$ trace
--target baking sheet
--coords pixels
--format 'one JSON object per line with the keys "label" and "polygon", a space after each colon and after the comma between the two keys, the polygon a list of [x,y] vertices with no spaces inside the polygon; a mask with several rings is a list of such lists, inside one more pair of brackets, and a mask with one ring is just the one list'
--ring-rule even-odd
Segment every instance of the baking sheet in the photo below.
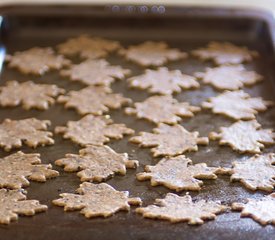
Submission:
{"label": "baking sheet", "polygon": [[[167,8],[165,15],[145,14],[113,14],[108,9],[100,7],[43,7],[43,9],[35,7],[14,7],[0,8],[4,20],[1,27],[1,48],[9,53],[27,49],[34,46],[54,46],[70,37],[83,33],[118,40],[125,46],[148,40],[164,40],[172,47],[177,47],[186,52],[205,45],[211,40],[226,41],[247,46],[260,52],[261,57],[245,66],[258,72],[265,77],[265,81],[244,90],[253,96],[261,96],[268,100],[275,100],[274,50],[268,26],[262,18],[252,16],[240,10]],[[231,212],[217,216],[217,221],[209,221],[201,226],[189,226],[185,223],[172,224],[168,222],[145,219],[134,213],[134,207],[128,212],[120,212],[109,218],[87,219],[77,211],[64,213],[62,208],[51,204],[52,200],[57,198],[60,192],[74,192],[81,182],[75,173],[65,173],[62,168],[53,165],[54,161],[62,157],[67,153],[77,153],[80,148],[69,140],[63,140],[60,135],[54,135],[55,145],[33,149],[22,147],[23,152],[40,152],[43,163],[52,163],[54,168],[60,172],[60,177],[41,183],[32,182],[27,189],[29,199],[37,199],[49,206],[48,211],[31,217],[20,217],[18,222],[14,222],[7,226],[0,225],[0,239],[104,239],[234,239],[272,239],[275,233],[275,228],[271,226],[263,227],[249,218],[239,218],[240,213]],[[145,206],[154,202],[154,198],[163,198],[169,190],[161,186],[151,187],[149,181],[140,182],[135,179],[135,173],[143,171],[144,165],[155,165],[159,159],[153,159],[149,149],[141,149],[127,141],[127,137],[120,141],[112,141],[108,144],[118,152],[128,152],[131,158],[140,160],[140,167],[136,170],[128,170],[126,176],[116,176],[106,182],[120,190],[128,190],[131,196],[140,196]],[[189,192],[195,200],[203,199],[218,200],[225,204],[230,204],[235,201],[242,201],[248,197],[258,198],[266,194],[260,191],[254,192],[247,190],[239,183],[230,183],[228,176],[219,176],[217,180],[205,180],[201,192]],[[69,120],[77,120],[82,117],[73,110],[65,110],[61,104],[56,104],[46,111],[24,111],[21,107],[11,108],[0,108],[0,117],[1,123],[5,118],[18,119],[33,117],[41,119],[48,119],[52,121],[51,131],[58,125],[64,125]],[[196,163],[205,162],[210,166],[219,166],[230,167],[232,161],[244,159],[250,155],[234,153],[230,147],[220,147],[216,141],[211,141],[209,146],[200,146],[199,151],[185,154]],[[86,86],[59,76],[58,71],[53,71],[41,77],[22,75],[18,71],[6,68],[4,64],[1,73],[0,80],[2,85],[9,80],[16,80],[20,82],[31,80],[37,83],[55,84],[68,90],[77,90]],[[222,116],[214,115],[209,111],[203,110],[190,119],[185,119],[180,123],[190,131],[198,130],[201,136],[206,136],[211,131],[217,131],[220,126],[229,126],[233,121]],[[198,105],[209,97],[220,93],[209,86],[202,84],[201,88],[187,91],[174,95],[176,99]],[[115,123],[123,123],[137,131],[150,131],[155,125],[143,120],[137,120],[132,116],[125,115],[121,109],[109,112]],[[191,57],[186,60],[168,63],[168,69],[178,69],[188,74],[203,70],[208,66],[213,66],[212,62],[203,62]],[[142,101],[150,95],[145,91],[128,89],[126,81],[117,81],[112,86],[113,92],[119,92],[135,101]],[[141,74],[144,69],[113,54],[106,59],[113,64],[118,64],[133,71],[133,75]],[[264,128],[275,128],[275,109],[273,108],[256,116]],[[264,152],[274,152],[275,147],[267,147]],[[1,150],[0,158],[9,154]],[[80,62],[79,58],[73,58],[74,62]],[[179,194],[185,195],[185,190]]]}

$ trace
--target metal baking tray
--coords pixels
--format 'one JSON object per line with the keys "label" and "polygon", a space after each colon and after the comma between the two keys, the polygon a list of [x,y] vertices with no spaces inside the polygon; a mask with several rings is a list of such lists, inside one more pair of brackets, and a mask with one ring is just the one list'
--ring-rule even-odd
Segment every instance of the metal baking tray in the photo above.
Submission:
{"label": "metal baking tray", "polygon": [[[119,40],[125,46],[148,40],[164,40],[171,46],[187,51],[206,45],[210,40],[225,41],[247,46],[260,52],[261,57],[245,65],[249,69],[255,70],[264,76],[264,82],[243,89],[253,96],[261,96],[269,100],[275,100],[275,69],[273,29],[271,27],[274,23],[272,16],[264,12],[233,9],[215,9],[172,7],[166,7],[165,13],[143,13],[139,11],[127,12],[121,8],[119,13],[110,6],[20,6],[0,7],[1,23],[1,54],[28,49],[34,46],[54,46],[70,37],[84,33]],[[64,213],[61,207],[54,206],[50,203],[62,192],[74,192],[81,182],[75,173],[67,173],[53,164],[55,160],[62,157],[67,153],[77,153],[80,147],[68,140],[63,140],[61,136],[55,135],[55,145],[33,149],[22,147],[23,152],[40,152],[44,163],[52,163],[54,168],[60,172],[60,177],[41,183],[32,182],[27,189],[29,199],[37,199],[49,206],[48,211],[31,217],[20,217],[18,221],[6,226],[0,224],[0,239],[36,239],[57,239],[61,240],[80,239],[207,239],[273,239],[275,234],[275,228],[271,226],[263,227],[249,218],[240,218],[240,213],[232,212],[218,216],[216,221],[209,221],[201,226],[190,226],[185,223],[172,224],[168,222],[146,219],[134,213],[134,208],[129,212],[120,212],[109,218],[87,219],[77,211]],[[135,145],[127,142],[127,137],[120,141],[112,141],[108,144],[119,152],[128,152],[132,159],[139,159],[140,167],[136,170],[128,170],[126,176],[116,176],[107,182],[119,190],[129,190],[131,195],[141,197],[145,205],[153,203],[155,198],[162,198],[169,190],[163,187],[151,187],[148,181],[142,182],[136,181],[135,174],[142,171],[145,164],[155,165],[159,159],[153,159],[148,149],[140,149]],[[242,201],[249,197],[258,198],[266,194],[260,191],[254,192],[247,190],[239,183],[230,183],[228,176],[221,176],[216,180],[204,180],[204,186],[200,192],[190,192],[195,200],[202,199],[220,200],[225,204],[230,204],[235,201]],[[0,121],[6,118],[19,119],[33,117],[52,120],[51,131],[55,126],[64,124],[69,120],[77,120],[81,117],[73,110],[65,110],[61,104],[56,104],[46,111],[24,111],[21,107],[11,108],[0,108]],[[231,162],[249,156],[234,152],[231,148],[218,146],[217,142],[211,141],[209,146],[199,147],[199,151],[185,154],[196,163],[205,162],[210,166],[231,166]],[[31,80],[37,83],[53,83],[68,90],[84,88],[82,84],[70,81],[59,76],[58,71],[53,71],[41,77],[28,76],[3,66],[1,73],[1,85],[10,80],[24,81]],[[229,119],[204,110],[191,119],[185,119],[180,123],[190,131],[198,130],[202,136],[206,136],[209,132],[232,123]],[[177,94],[175,98],[198,105],[207,98],[219,94],[213,88],[202,84],[200,89],[187,91]],[[151,131],[154,125],[143,120],[137,120],[133,117],[125,115],[121,109],[109,112],[115,122],[124,123],[137,131]],[[203,70],[207,66],[213,66],[211,62],[203,62],[191,57],[184,61],[172,62],[166,65],[171,69],[179,69],[188,74]],[[128,89],[125,81],[117,81],[112,86],[113,92],[120,92],[136,101],[142,101],[150,95],[144,91]],[[142,73],[144,69],[113,54],[106,59],[113,64],[118,64],[131,69],[134,75]],[[275,128],[275,108],[257,115],[257,120],[266,128]],[[267,147],[264,152],[274,152],[275,147]],[[8,154],[0,149],[0,158]],[[75,62],[81,61],[74,58]]]}

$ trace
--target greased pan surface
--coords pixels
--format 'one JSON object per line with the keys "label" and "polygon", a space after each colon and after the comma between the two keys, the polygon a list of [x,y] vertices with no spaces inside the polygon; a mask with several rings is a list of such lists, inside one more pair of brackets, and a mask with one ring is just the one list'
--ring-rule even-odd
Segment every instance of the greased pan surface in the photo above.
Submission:
{"label": "greased pan surface", "polygon": [[[205,45],[211,40],[226,41],[247,46],[258,51],[261,57],[245,65],[248,69],[255,70],[264,76],[265,81],[244,90],[253,96],[260,96],[268,100],[275,100],[275,92],[274,51],[269,27],[261,17],[246,16],[249,12],[237,10],[167,8],[165,14],[114,14],[102,7],[42,7],[14,7],[0,8],[3,18],[1,29],[1,50],[11,53],[35,46],[54,46],[70,37],[84,33],[119,40],[125,46],[148,40],[164,40],[172,47],[177,47],[186,52]],[[36,239],[57,239],[61,240],[80,239],[210,239],[273,239],[275,234],[275,228],[271,226],[263,227],[249,218],[240,218],[240,213],[231,212],[218,216],[216,221],[209,221],[201,226],[189,226],[185,223],[172,224],[168,222],[145,219],[134,213],[134,208],[129,212],[120,212],[109,218],[87,219],[77,211],[64,213],[62,207],[52,206],[51,201],[63,192],[74,192],[81,182],[75,173],[65,173],[63,169],[54,165],[54,161],[68,153],[77,153],[80,147],[68,140],[64,140],[58,135],[54,135],[55,145],[33,149],[24,146],[21,150],[25,152],[40,152],[43,163],[52,163],[54,169],[60,171],[60,177],[41,183],[32,182],[27,189],[29,199],[37,199],[49,206],[48,212],[31,217],[20,217],[18,222],[14,222],[7,226],[0,225],[0,239]],[[127,141],[127,137],[120,141],[111,141],[108,145],[120,152],[128,152],[131,158],[140,160],[140,167],[136,170],[128,170],[126,176],[116,176],[106,182],[120,190],[128,190],[131,196],[141,196],[144,205],[153,203],[155,198],[163,198],[168,191],[165,187],[151,187],[149,181],[140,182],[135,179],[135,174],[142,171],[145,164],[154,165],[159,159],[153,159],[148,149],[141,149]],[[239,183],[230,183],[228,176],[221,176],[216,180],[204,180],[204,186],[200,192],[189,192],[196,200],[200,199],[219,200],[226,205],[236,201],[241,201],[247,198],[259,198],[265,194],[260,191],[254,192],[247,190]],[[74,110],[65,110],[61,104],[56,104],[46,111],[25,111],[21,107],[11,108],[0,108],[0,121],[6,118],[17,119],[34,117],[52,120],[51,130],[58,125],[63,125],[69,120],[77,120],[81,118]],[[245,158],[250,155],[238,154],[228,147],[220,147],[216,141],[211,141],[209,146],[199,147],[199,151],[185,154],[196,163],[205,162],[210,166],[219,166],[230,167],[232,161]],[[0,77],[1,85],[10,80],[24,81],[31,80],[37,83],[53,83],[68,90],[77,90],[86,86],[61,77],[56,70],[41,77],[23,75],[3,65]],[[190,131],[198,130],[203,137],[211,131],[217,131],[220,126],[228,126],[233,122],[224,117],[213,114],[209,111],[203,110],[191,119],[185,119],[180,123]],[[211,87],[202,84],[200,89],[184,91],[174,96],[179,100],[184,100],[198,106],[203,100],[220,93]],[[124,114],[122,110],[109,112],[115,122],[123,123],[137,131],[151,131],[154,125]],[[167,67],[171,69],[179,69],[188,74],[203,70],[206,66],[213,66],[211,62],[202,62],[190,56],[187,60],[168,63]],[[132,90],[127,87],[126,81],[117,81],[112,86],[113,92],[119,92],[136,101],[141,101],[149,96],[146,91]],[[120,65],[133,71],[133,75],[142,73],[144,69],[112,53],[107,59],[110,63]],[[257,120],[266,128],[275,128],[275,107],[257,116]],[[264,152],[274,152],[275,147],[267,147]],[[0,149],[0,158],[8,154]],[[80,62],[76,57],[73,62]],[[184,191],[179,195],[185,195]]]}

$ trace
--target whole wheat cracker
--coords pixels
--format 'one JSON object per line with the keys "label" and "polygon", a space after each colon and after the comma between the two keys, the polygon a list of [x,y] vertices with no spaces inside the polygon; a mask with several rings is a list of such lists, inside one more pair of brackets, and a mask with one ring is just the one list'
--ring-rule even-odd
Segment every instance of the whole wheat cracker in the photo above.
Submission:
{"label": "whole wheat cracker", "polygon": [[24,74],[42,75],[52,69],[54,70],[58,70],[66,66],[70,65],[70,60],[66,59],[61,55],[56,55],[51,47],[44,48],[35,47],[21,52],[16,52],[12,55],[6,55],[5,60],[8,64],[7,66],[11,68],[15,68]]}
{"label": "whole wheat cracker", "polygon": [[129,160],[127,153],[118,153],[108,146],[99,146],[89,145],[85,148],[80,150],[78,155],[74,154],[66,154],[65,158],[59,159],[55,161],[55,164],[59,166],[64,166],[64,170],[67,172],[76,172],[81,181],[90,181],[101,182],[113,176],[117,173],[122,175],[126,175],[126,168],[136,168],[140,163],[136,160]]}
{"label": "whole wheat cracker", "polygon": [[125,113],[129,115],[135,115],[139,119],[146,119],[156,124],[160,123],[175,124],[183,119],[181,117],[193,117],[196,112],[200,111],[200,107],[192,106],[187,102],[179,102],[171,96],[167,95],[168,96],[153,96],[148,98],[143,102],[134,103],[134,108],[129,107],[125,109]]}
{"label": "whole wheat cracker", "polygon": [[129,198],[129,192],[125,191],[117,191],[111,186],[105,183],[96,184],[85,182],[79,185],[81,186],[76,190],[77,194],[68,193],[64,193],[60,194],[61,198],[53,200],[53,204],[64,207],[64,211],[80,210],[80,213],[84,215],[86,218],[103,217],[109,217],[115,213],[122,210],[125,211],[130,211],[130,205],[141,205],[141,198]]}

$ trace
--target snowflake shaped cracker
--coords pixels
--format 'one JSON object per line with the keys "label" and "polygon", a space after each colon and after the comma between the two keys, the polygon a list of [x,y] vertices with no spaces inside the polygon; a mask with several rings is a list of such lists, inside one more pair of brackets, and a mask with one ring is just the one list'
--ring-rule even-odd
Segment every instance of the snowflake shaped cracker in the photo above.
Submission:
{"label": "snowflake shaped cracker", "polygon": [[41,182],[45,182],[49,178],[57,177],[60,174],[56,171],[51,169],[52,168],[51,164],[41,164],[40,154],[25,154],[22,152],[18,152],[5,157],[0,159],[0,187],[7,187],[12,189],[16,189],[28,186],[30,185],[29,180]]}
{"label": "snowflake shaped cracker", "polygon": [[102,58],[107,56],[109,52],[112,52],[122,47],[121,46],[118,41],[108,40],[103,38],[95,37],[90,37],[85,35],[81,35],[81,36],[74,38],[69,39],[65,42],[57,46],[58,52],[67,56],[70,56],[78,54],[83,58],[87,58],[91,59]]}
{"label": "snowflake shaped cracker", "polygon": [[274,153],[268,153],[270,154],[256,155],[245,160],[233,162],[233,168],[228,170],[228,172],[231,176],[230,181],[239,181],[246,187],[251,190],[257,190],[257,189],[270,192],[274,189],[275,185],[275,155]]}
{"label": "snowflake shaped cracker", "polygon": [[68,66],[71,62],[63,57],[62,55],[55,55],[53,50],[50,48],[42,48],[36,47],[25,51],[19,52],[15,52],[14,55],[7,55],[5,60],[8,62],[8,67],[15,68],[16,68],[21,72],[25,74],[29,74],[42,75],[49,71],[51,69],[60,69],[65,66]]}
{"label": "snowflake shaped cracker", "polygon": [[131,138],[130,142],[134,143],[138,143],[142,147],[150,147],[154,157],[165,155],[172,156],[178,155],[183,153],[187,151],[198,151],[198,144],[207,145],[208,143],[208,137],[199,137],[199,132],[189,132],[183,127],[179,125],[174,125],[172,126],[162,123],[157,126],[159,127],[153,129],[153,133],[142,132],[137,136]]}
{"label": "snowflake shaped cracker", "polygon": [[185,58],[187,57],[187,53],[182,52],[178,49],[174,48],[169,48],[167,44],[164,42],[156,42],[148,41],[139,45],[133,46],[131,46],[127,49],[123,49],[118,52],[126,58],[126,59],[134,62],[142,66],[160,66],[168,62],[169,61],[173,61]]}
{"label": "snowflake shaped cracker", "polygon": [[175,70],[169,71],[166,67],[162,67],[157,70],[153,70],[147,69],[144,74],[138,76],[132,77],[128,79],[129,85],[131,87],[139,89],[148,89],[148,92],[152,93],[156,93],[165,95],[169,95],[174,93],[178,93],[182,91],[182,89],[186,89],[197,88],[200,86],[194,77],[188,75],[182,74],[180,70]]}
{"label": "snowflake shaped cracker", "polygon": [[65,103],[65,108],[72,108],[76,109],[79,114],[85,115],[90,113],[96,115],[101,115],[109,111],[109,109],[117,109],[122,107],[123,105],[131,103],[131,99],[123,97],[121,94],[114,94],[110,88],[105,86],[90,86],[78,91],[71,91],[65,96],[59,96],[58,102]]}
{"label": "snowflake shaped cracker", "polygon": [[239,121],[235,123],[228,127],[220,127],[220,133],[211,132],[208,137],[212,140],[216,140],[219,139],[219,145],[229,145],[232,149],[243,153],[247,152],[252,153],[260,153],[264,146],[268,144],[274,144],[275,134],[272,129],[260,129],[261,125],[255,120],[249,121]]}
{"label": "snowflake shaped cracker", "polygon": [[141,181],[147,180],[151,180],[151,185],[153,186],[162,185],[170,189],[178,191],[187,190],[192,190],[196,191],[201,189],[201,185],[203,185],[203,181],[198,179],[217,179],[216,173],[219,173],[220,168],[212,167],[208,167],[205,163],[201,163],[193,165],[191,165],[191,160],[182,155],[176,157],[170,158],[165,158],[159,161],[157,165],[153,166],[147,165],[145,167],[145,172],[137,174],[137,179]]}
{"label": "snowflake shaped cracker", "polygon": [[275,193],[263,197],[259,199],[248,199],[247,203],[233,203],[232,205],[232,209],[237,211],[241,211],[241,217],[250,217],[256,221],[263,225],[271,224],[275,225]]}
{"label": "snowflake shaped cracker", "polygon": [[273,102],[269,101],[264,101],[261,97],[254,98],[250,97],[250,95],[241,90],[237,91],[226,91],[218,96],[209,98],[207,102],[203,102],[202,105],[205,108],[212,109],[213,113],[219,114],[227,116],[236,120],[242,120],[240,119],[246,120],[255,119],[255,115],[260,111],[265,111],[268,107],[273,105]]}
{"label": "snowflake shaped cracker", "polygon": [[199,224],[203,224],[205,220],[212,220],[216,218],[216,214],[223,213],[229,208],[220,204],[220,202],[209,201],[201,200],[193,203],[191,196],[187,195],[182,197],[172,193],[168,193],[164,199],[155,199],[155,205],[150,205],[146,207],[141,207],[136,209],[136,212],[142,214],[143,217],[157,219],[167,220],[173,223],[182,222],[188,222],[188,224],[194,225]]}
{"label": "snowflake shaped cracker", "polygon": [[128,153],[116,153],[114,150],[107,146],[95,146],[91,145],[79,151],[79,155],[73,154],[66,154],[66,157],[55,161],[55,164],[59,166],[64,166],[64,170],[68,172],[74,172],[78,171],[77,176],[81,178],[81,181],[94,181],[99,182],[103,181],[117,173],[124,175],[126,174],[126,168],[136,168],[138,165],[138,161],[134,160],[128,160]]}
{"label": "snowflake shaped cracker", "polygon": [[59,126],[55,128],[55,132],[63,134],[63,138],[70,139],[74,142],[79,144],[83,146],[91,144],[94,145],[102,145],[110,141],[110,138],[117,139],[117,140],[123,138],[123,135],[129,135],[134,133],[134,130],[126,127],[125,124],[113,124],[113,121],[106,116],[95,116],[91,115],[87,115],[78,121],[69,121],[66,127]]}
{"label": "snowflake shaped cracker", "polygon": [[237,65],[235,66],[221,66],[214,68],[208,68],[207,67],[206,72],[198,72],[193,75],[196,77],[202,79],[204,83],[209,84],[210,84],[217,89],[222,90],[237,90],[245,86],[250,86],[258,82],[263,80],[263,76],[262,76],[258,74],[254,71],[246,71],[246,70],[243,65]]}
{"label": "snowflake shaped cracker", "polygon": [[50,124],[50,120],[39,120],[35,118],[29,118],[27,119],[19,120],[15,120],[5,119],[0,125],[0,147],[3,147],[5,151],[9,151],[13,148],[17,148],[21,147],[23,143],[30,147],[36,147],[39,145],[50,145],[54,144],[54,140],[51,138],[53,133],[45,131]]}
{"label": "snowflake shaped cracker", "polygon": [[106,60],[100,59],[102,60],[87,60],[79,64],[73,65],[71,65],[69,69],[65,69],[61,71],[60,72],[61,76],[69,77],[71,81],[78,81],[83,83],[87,85],[103,85],[108,86],[117,79],[122,79],[130,74],[132,72],[128,69],[123,69],[122,67],[118,66],[113,66],[109,64]]}
{"label": "snowflake shaped cracker", "polygon": [[197,57],[203,60],[207,60],[212,59],[215,63],[219,65],[228,64],[239,64],[243,62],[253,61],[253,58],[258,57],[258,52],[249,50],[247,47],[240,47],[227,42],[222,43],[220,42],[210,42],[207,47],[192,51],[192,54]]}
{"label": "snowflake shaped cracker", "polygon": [[55,97],[65,92],[65,90],[57,87],[56,85],[36,84],[30,81],[22,83],[18,83],[17,81],[8,81],[5,87],[0,87],[0,105],[6,107],[13,107],[22,104],[23,108],[27,110],[34,108],[42,110],[48,109],[50,105],[54,104],[55,100],[53,97]]}
{"label": "snowflake shaped cracker", "polygon": [[108,217],[121,210],[128,211],[130,210],[130,205],[141,205],[141,198],[129,198],[129,193],[126,191],[118,191],[109,185],[105,183],[96,184],[85,182],[80,185],[80,187],[75,191],[79,194],[64,193],[60,194],[61,198],[53,201],[54,204],[60,206],[64,206],[64,211],[81,210],[80,213],[84,215],[86,218],[101,217]]}
{"label": "snowflake shaped cracker", "polygon": [[186,102],[179,102],[171,96],[167,95],[168,96],[153,96],[147,99],[143,102],[134,104],[134,108],[126,108],[125,113],[129,115],[135,115],[139,119],[146,119],[152,122],[156,123],[160,123],[175,124],[180,121],[184,117],[192,117],[195,115],[192,113],[200,111],[200,107],[192,106]]}
{"label": "snowflake shaped cracker", "polygon": [[18,215],[30,216],[34,215],[39,212],[43,212],[47,210],[49,208],[45,205],[41,205],[38,200],[26,200],[26,196],[27,195],[23,194],[22,189],[14,190],[0,189],[0,224],[9,224],[10,222],[18,219]]}

